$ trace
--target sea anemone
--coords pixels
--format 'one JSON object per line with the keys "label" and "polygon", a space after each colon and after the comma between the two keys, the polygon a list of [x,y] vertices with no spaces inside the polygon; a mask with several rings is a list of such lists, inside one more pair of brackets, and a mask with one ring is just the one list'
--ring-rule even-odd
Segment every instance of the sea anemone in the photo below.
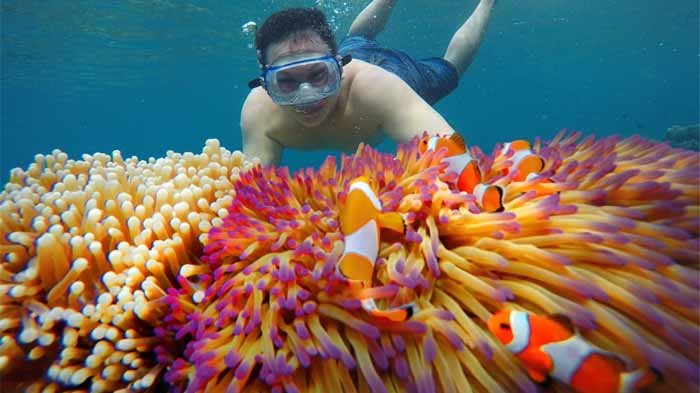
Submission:
{"label": "sea anemone", "polygon": [[[167,158],[145,162],[98,154],[73,162],[60,152],[38,158],[26,173],[16,169],[0,200],[2,262],[0,266],[0,377],[15,387],[139,391],[161,388],[178,391],[445,391],[534,391],[538,389],[515,358],[490,334],[485,324],[494,311],[506,308],[567,315],[589,340],[642,366],[651,365],[665,376],[654,390],[693,391],[698,389],[699,302],[698,229],[700,209],[700,155],[638,138],[585,138],[563,132],[547,143],[536,141],[533,148],[548,164],[539,175],[518,183],[502,170],[511,163],[499,146],[490,156],[473,147],[487,182],[505,187],[505,212],[482,213],[473,196],[453,189],[453,176],[444,174],[443,151],[418,154],[417,140],[399,148],[395,157],[361,145],[354,155],[327,159],[318,170],[307,169],[290,175],[286,168],[261,167],[208,141],[201,155],[169,153]],[[335,267],[345,244],[337,221],[351,181],[360,175],[372,178],[384,210],[404,213],[408,226],[405,234],[383,233],[373,288],[364,290],[383,308],[414,302],[420,310],[404,323],[371,318]]]}
{"label": "sea anemone", "polygon": [[[290,176],[286,168],[256,167],[240,176],[227,217],[209,231],[201,265],[180,273],[178,289],[172,288],[166,298],[171,310],[164,320],[164,339],[186,342],[182,354],[172,359],[164,378],[172,387],[184,391],[417,391],[533,391],[537,389],[520,366],[490,334],[484,325],[495,309],[510,308],[567,315],[590,341],[630,359],[634,364],[654,366],[678,389],[692,391],[698,384],[698,174],[699,155],[637,138],[578,139],[579,133],[561,134],[546,144],[536,143],[533,149],[548,162],[542,174],[523,182],[514,182],[500,170],[510,163],[499,147],[489,158],[474,148],[489,182],[505,186],[507,196],[505,213],[481,213],[472,196],[452,190],[440,164],[443,152],[417,153],[417,142],[399,148],[396,158],[361,145],[355,155],[343,157],[339,166],[331,157],[316,171],[309,169]],[[376,269],[375,288],[368,289],[385,308],[412,302],[421,310],[407,322],[397,323],[372,318],[361,309],[357,298],[334,268],[344,246],[337,221],[350,181],[359,176],[374,178],[384,211],[404,212],[410,224],[404,236],[384,236]]]}
{"label": "sea anemone", "polygon": [[165,348],[169,345],[155,336],[168,307],[159,300],[173,284],[181,270],[199,262],[198,257],[205,232],[224,215],[232,199],[230,191],[240,172],[252,166],[239,151],[232,153],[220,147],[217,140],[208,140],[201,154],[167,152],[167,157],[140,161],[135,158],[123,159],[120,153],[83,155],[82,160],[69,160],[66,154],[57,150],[49,155],[38,155],[26,171],[16,168],[0,197],[0,383],[3,391],[50,391],[85,388],[95,391],[137,391],[150,389],[161,382],[164,366],[154,348]]}

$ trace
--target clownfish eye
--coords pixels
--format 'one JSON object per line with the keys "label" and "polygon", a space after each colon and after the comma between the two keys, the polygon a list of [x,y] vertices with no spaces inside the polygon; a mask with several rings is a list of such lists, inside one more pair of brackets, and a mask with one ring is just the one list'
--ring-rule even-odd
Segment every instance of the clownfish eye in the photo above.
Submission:
{"label": "clownfish eye", "polygon": [[510,329],[510,325],[506,323],[500,323],[499,327],[502,329]]}

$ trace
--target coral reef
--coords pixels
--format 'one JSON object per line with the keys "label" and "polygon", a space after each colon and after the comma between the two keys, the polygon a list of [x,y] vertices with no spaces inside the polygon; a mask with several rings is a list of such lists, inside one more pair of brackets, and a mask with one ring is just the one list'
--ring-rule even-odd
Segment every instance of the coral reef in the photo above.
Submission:
{"label": "coral reef", "polygon": [[[517,360],[489,333],[485,323],[494,311],[504,308],[568,315],[587,339],[640,365],[651,365],[666,377],[652,391],[696,391],[698,387],[699,268],[698,263],[700,155],[637,138],[587,138],[562,132],[549,142],[535,141],[533,148],[547,163],[542,176],[518,182],[501,173],[509,158],[471,148],[489,182],[506,188],[505,212],[482,214],[472,195],[451,189],[442,162],[444,151],[417,153],[417,140],[399,148],[395,157],[362,145],[354,155],[328,159],[321,167],[290,174],[285,168],[261,167],[209,140],[201,155],[170,153],[164,158],[147,162],[100,154],[73,161],[60,152],[38,158],[27,171],[16,170],[0,197],[0,311],[0,378],[14,388],[144,391],[161,387],[182,391],[493,391],[538,391]],[[410,224],[404,236],[383,235],[372,293],[382,307],[415,301],[420,311],[406,322],[397,323],[369,317],[334,268],[344,246],[337,220],[351,180],[362,175],[375,179],[383,210],[403,212]]]}
{"label": "coral reef", "polygon": [[37,391],[88,387],[93,391],[145,391],[159,382],[165,366],[157,362],[154,350],[159,343],[154,333],[167,310],[158,301],[175,282],[179,272],[199,263],[197,256],[208,231],[225,214],[232,197],[229,192],[240,173],[252,166],[239,151],[233,153],[221,148],[217,140],[208,140],[201,154],[168,152],[166,157],[141,162],[135,158],[123,159],[120,153],[83,155],[82,160],[72,160],[60,151],[38,156],[27,170],[15,169],[0,198],[0,334],[0,384],[3,391]]}
{"label": "coral reef", "polygon": [[682,126],[675,125],[667,129],[664,135],[664,141],[668,141],[672,147],[698,151],[700,148],[700,127],[699,123],[694,125]]}

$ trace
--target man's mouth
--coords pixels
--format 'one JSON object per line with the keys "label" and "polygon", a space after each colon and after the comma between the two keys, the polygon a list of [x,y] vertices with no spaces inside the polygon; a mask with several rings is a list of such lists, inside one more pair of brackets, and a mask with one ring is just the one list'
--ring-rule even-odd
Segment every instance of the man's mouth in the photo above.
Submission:
{"label": "man's mouth", "polygon": [[295,107],[295,111],[299,113],[304,113],[302,114],[309,115],[314,114],[320,111],[323,107],[323,102],[321,101],[322,102],[318,102],[302,106],[299,106]]}

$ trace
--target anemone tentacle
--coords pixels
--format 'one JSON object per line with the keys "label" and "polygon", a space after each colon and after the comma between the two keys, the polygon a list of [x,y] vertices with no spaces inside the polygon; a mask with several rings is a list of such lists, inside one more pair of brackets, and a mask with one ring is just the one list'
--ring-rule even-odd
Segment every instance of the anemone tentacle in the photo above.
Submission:
{"label": "anemone tentacle", "polygon": [[[585,138],[579,133],[561,132],[550,141],[536,140],[532,149],[547,162],[541,174],[520,182],[502,170],[512,163],[499,146],[490,155],[472,147],[487,182],[505,187],[505,212],[481,213],[473,195],[451,189],[454,176],[444,174],[443,151],[418,154],[417,141],[400,146],[394,156],[361,145],[355,154],[327,160],[318,168],[289,173],[286,168],[262,167],[209,141],[200,155],[172,153],[149,162],[97,154],[74,162],[60,152],[38,157],[27,171],[16,170],[0,197],[0,378],[11,378],[18,388],[149,391],[159,386],[176,391],[428,391],[533,392],[538,389],[520,364],[490,333],[485,323],[494,312],[503,308],[567,315],[586,339],[639,365],[651,365],[665,376],[651,391],[696,391],[699,386],[699,270],[700,155],[636,137]],[[408,225],[405,235],[383,234],[371,293],[382,308],[416,302],[419,311],[407,322],[391,322],[369,316],[335,268],[345,245],[338,221],[350,182],[360,175],[373,179],[384,210],[403,213]]]}

